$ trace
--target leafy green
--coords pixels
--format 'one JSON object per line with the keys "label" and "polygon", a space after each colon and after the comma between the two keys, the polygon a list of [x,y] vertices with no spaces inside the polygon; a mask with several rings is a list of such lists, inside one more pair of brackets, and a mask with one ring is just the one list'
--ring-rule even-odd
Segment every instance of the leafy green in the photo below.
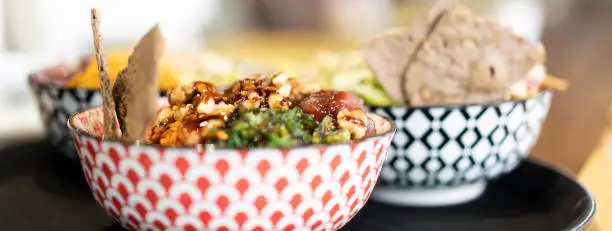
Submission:
{"label": "leafy green", "polygon": [[332,118],[330,116],[326,116],[320,123],[317,129],[313,133],[313,143],[319,144],[324,143],[337,143],[346,142],[350,141],[350,131],[343,129],[337,129]]}
{"label": "leafy green", "polygon": [[326,117],[320,122],[316,121],[313,115],[304,113],[300,108],[296,107],[288,110],[272,109],[259,109],[244,111],[238,111],[234,112],[227,122],[224,130],[230,137],[225,141],[221,141],[217,144],[222,147],[236,148],[253,147],[263,147],[286,148],[302,144],[310,144],[333,143],[346,142],[350,141],[350,133],[345,130],[340,130],[336,128],[334,120],[330,117]]}

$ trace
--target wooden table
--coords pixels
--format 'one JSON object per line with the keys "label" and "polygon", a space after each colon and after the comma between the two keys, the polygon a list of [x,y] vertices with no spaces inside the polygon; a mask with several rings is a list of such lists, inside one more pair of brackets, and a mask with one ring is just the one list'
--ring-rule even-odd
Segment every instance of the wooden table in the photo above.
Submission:
{"label": "wooden table", "polygon": [[608,219],[612,216],[612,165],[612,129],[609,129],[601,140],[598,147],[588,159],[578,175],[579,179],[593,194],[597,201],[596,213],[593,222],[589,227],[588,231],[605,230],[612,230],[612,220]]}
{"label": "wooden table", "polygon": [[[578,175],[578,179],[591,191],[596,199],[597,204],[595,217],[588,231],[608,230],[612,230],[612,220],[608,219],[612,216],[612,126],[608,126],[608,127],[594,152],[588,158]],[[607,116],[611,124],[612,122],[612,104],[609,108],[610,110]]]}
{"label": "wooden table", "polygon": [[547,65],[552,73],[561,76],[570,80],[570,87],[568,91],[555,96],[549,117],[544,125],[542,134],[538,144],[534,151],[537,156],[556,163],[576,173],[580,170],[587,158],[596,148],[607,128],[609,123],[606,117],[608,107],[612,99],[612,53],[612,31],[608,30],[609,26],[606,22],[612,21],[612,4],[606,4],[599,1],[577,1],[567,18],[559,24],[547,28],[544,34],[543,41],[547,47],[548,55]]}
{"label": "wooden table", "polygon": [[552,72],[570,80],[571,86],[568,91],[555,97],[550,114],[545,124],[538,144],[534,151],[535,155],[555,163],[578,174],[578,178],[595,195],[597,206],[594,220],[589,227],[588,231],[612,230],[612,198],[612,107],[610,103],[612,99],[612,43],[612,31],[607,29],[612,18],[612,4],[608,1],[576,1],[566,18],[558,24],[550,27],[545,31],[543,40],[548,49],[548,66]]}

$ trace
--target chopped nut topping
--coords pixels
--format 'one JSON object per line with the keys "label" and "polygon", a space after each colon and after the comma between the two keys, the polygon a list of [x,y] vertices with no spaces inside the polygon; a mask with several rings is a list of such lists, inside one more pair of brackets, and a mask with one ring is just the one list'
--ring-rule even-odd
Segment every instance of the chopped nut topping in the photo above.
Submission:
{"label": "chopped nut topping", "polygon": [[289,109],[291,103],[287,97],[290,97],[292,86],[289,81],[291,78],[286,74],[282,73],[278,73],[267,79],[265,76],[259,75],[253,76],[247,79],[239,81],[233,84],[229,89],[225,91],[223,98],[226,102],[233,104],[236,108],[240,108],[240,107],[248,109],[261,108],[278,108]]}
{"label": "chopped nut topping", "polygon": [[216,88],[212,83],[201,81],[195,81],[193,85],[193,90],[198,93],[202,94],[207,93],[215,93],[217,92]]}
{"label": "chopped nut topping", "polygon": [[208,101],[202,102],[197,106],[197,112],[203,114],[207,116],[219,116],[223,117],[227,116],[233,112],[235,108],[231,105],[226,104],[223,102],[216,104],[213,99],[209,99]]}
{"label": "chopped nut topping", "polygon": [[274,109],[289,109],[291,105],[291,102],[286,98],[279,94],[271,94],[268,98],[268,100],[269,108]]}
{"label": "chopped nut topping", "polygon": [[[271,76],[258,75],[236,82],[221,94],[217,90],[215,86],[206,82],[195,82],[190,86],[184,86],[173,88],[168,91],[168,100],[171,106],[160,110],[155,124],[147,134],[147,142],[169,146],[177,146],[202,144],[211,141],[227,141],[230,137],[232,123],[226,122],[235,110],[266,109],[279,109],[288,114],[296,102],[300,104],[300,110],[309,111],[302,105],[305,101],[293,101],[294,99],[314,96],[316,92],[320,92],[321,88],[315,84],[299,84],[295,78],[283,73],[279,73]],[[326,105],[334,112],[328,114],[332,120],[336,122],[336,127],[332,121],[330,126],[341,130],[335,138],[328,134],[327,140],[322,142],[333,142],[351,137],[358,140],[366,135],[368,118],[362,113],[363,105],[356,97],[345,92],[326,92],[335,96],[330,98],[323,95],[311,99],[311,105],[318,105],[312,114],[320,113],[320,105]],[[276,135],[275,142],[286,142],[287,128],[282,127]],[[309,120],[317,121],[316,115]],[[266,126],[275,126],[273,122]],[[255,113],[266,113],[259,110]],[[269,113],[277,113],[268,110]]]}
{"label": "chopped nut topping", "polygon": [[200,113],[207,114],[211,114],[215,112],[215,106],[216,106],[213,100],[211,99],[209,100],[204,102],[200,102],[197,107],[197,112]]}
{"label": "chopped nut topping", "polygon": [[179,105],[184,104],[193,97],[194,91],[192,87],[188,86],[178,86],[168,90],[168,98],[170,105]]}
{"label": "chopped nut topping", "polygon": [[272,83],[276,86],[281,86],[285,84],[289,78],[289,77],[290,76],[285,73],[277,73],[273,75],[271,79],[272,79]]}
{"label": "chopped nut topping", "polygon": [[[157,133],[154,133],[153,136],[159,134],[159,143],[162,145],[170,146],[175,145],[181,145],[178,141],[177,132],[179,128],[179,124],[175,123],[173,123],[166,126],[164,126],[165,130],[161,129],[158,130]],[[148,138],[149,142],[151,142],[152,138]],[[162,127],[157,127],[160,128]]]}
{"label": "chopped nut topping", "polygon": [[214,128],[219,128],[223,127],[224,123],[224,121],[220,119],[210,119],[210,120],[202,122],[200,125],[200,127],[205,128],[209,128],[207,129]]}
{"label": "chopped nut topping", "polygon": [[167,121],[171,119],[174,120],[174,113],[172,109],[170,108],[163,108],[158,114],[158,116],[156,122],[157,123],[164,121]]}
{"label": "chopped nut topping", "polygon": [[337,123],[339,128],[348,130],[351,134],[351,139],[360,139],[365,137],[367,128],[366,127],[368,120],[363,111],[359,110],[348,111],[347,109],[342,109],[344,110],[339,111],[337,117]]}
{"label": "chopped nut topping", "polygon": [[202,122],[199,126],[200,126],[200,135],[205,139],[227,140],[229,137],[227,133],[223,131],[217,130],[215,129],[222,128],[224,125],[224,120],[218,119],[210,119],[210,120]]}
{"label": "chopped nut topping", "polygon": [[292,86],[288,84],[286,84],[284,85],[278,89],[277,93],[284,97],[289,97],[291,94],[291,90]]}
{"label": "chopped nut topping", "polygon": [[193,121],[197,120],[198,116],[192,104],[187,104],[185,105],[177,106],[173,106],[172,110],[174,111],[174,120],[177,121]]}
{"label": "chopped nut topping", "polygon": [[217,131],[211,132],[205,132],[201,135],[205,138],[208,139],[222,140],[226,140],[230,137],[229,136],[226,132],[218,130]]}
{"label": "chopped nut topping", "polygon": [[321,87],[318,84],[314,83],[306,83],[302,84],[299,84],[295,89],[295,93],[299,94],[303,94],[308,95],[316,92],[321,91]]}
{"label": "chopped nut topping", "polygon": [[319,85],[315,83],[302,83],[293,78],[289,78],[288,82],[291,86],[290,99],[294,101],[299,101],[304,98],[310,95],[311,94],[322,90],[320,86],[321,85]]}

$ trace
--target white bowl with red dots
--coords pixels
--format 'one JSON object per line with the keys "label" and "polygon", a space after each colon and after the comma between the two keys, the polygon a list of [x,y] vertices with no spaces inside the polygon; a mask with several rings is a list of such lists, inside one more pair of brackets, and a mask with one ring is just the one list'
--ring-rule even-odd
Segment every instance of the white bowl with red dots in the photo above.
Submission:
{"label": "white bowl with red dots", "polygon": [[124,227],[131,230],[337,230],[346,224],[366,203],[375,185],[395,130],[393,123],[388,119],[375,114],[368,114],[376,123],[377,135],[360,140],[341,144],[300,146],[289,149],[263,148],[241,149],[220,149],[196,147],[186,147],[180,148],[106,140],[100,138],[103,132],[103,116],[101,107],[95,107],[76,114],[70,118],[68,122],[86,179],[97,202]]}

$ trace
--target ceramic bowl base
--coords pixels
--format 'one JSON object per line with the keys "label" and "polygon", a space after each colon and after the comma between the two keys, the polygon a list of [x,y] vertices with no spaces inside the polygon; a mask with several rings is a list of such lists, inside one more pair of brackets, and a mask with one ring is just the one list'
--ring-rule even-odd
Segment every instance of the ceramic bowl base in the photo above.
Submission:
{"label": "ceramic bowl base", "polygon": [[487,182],[478,182],[472,184],[449,187],[438,187],[429,189],[421,188],[391,188],[379,187],[375,189],[371,197],[372,200],[387,204],[403,206],[428,207],[450,206],[469,202],[481,196],[485,190]]}

